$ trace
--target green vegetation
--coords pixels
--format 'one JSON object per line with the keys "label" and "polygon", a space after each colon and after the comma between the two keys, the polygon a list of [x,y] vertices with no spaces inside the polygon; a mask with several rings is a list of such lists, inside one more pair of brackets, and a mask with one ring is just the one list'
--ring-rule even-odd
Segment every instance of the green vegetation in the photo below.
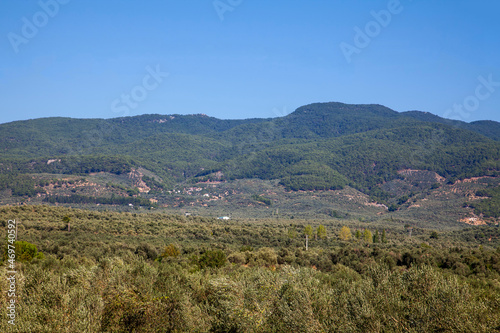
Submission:
{"label": "green vegetation", "polygon": [[92,197],[80,195],[74,194],[76,195],[64,196],[51,196],[44,198],[44,202],[53,203],[63,203],[92,204],[119,205],[126,205],[130,204],[133,205],[151,207],[156,207],[157,205],[153,203],[146,199],[134,197],[119,197],[115,196],[107,197]]}
{"label": "green vegetation", "polygon": [[254,194],[253,196],[252,194],[252,199],[256,201],[261,202],[268,206],[270,206],[272,205],[272,201],[268,198],[265,197],[261,195]]}
{"label": "green vegetation", "polygon": [[[272,119],[221,120],[201,115],[150,115],[103,120],[79,120],[64,118],[47,118],[0,125],[0,204],[0,215],[18,221],[18,240],[15,244],[18,300],[16,326],[11,330],[3,313],[0,330],[18,332],[446,332],[494,332],[500,330],[500,189],[498,175],[500,168],[499,123],[491,122],[462,123],[416,112],[401,114],[379,105],[349,105],[338,103],[304,105],[288,116]],[[6,275],[13,251],[1,236],[3,250],[0,268],[0,305],[6,309],[8,282]],[[477,220],[488,225],[465,228],[459,221]],[[231,220],[215,219],[227,214]]]}
{"label": "green vegetation", "polygon": [[[349,241],[352,237],[352,235],[349,227],[345,226],[343,226],[341,230],[339,235],[339,239],[343,241]],[[360,239],[359,238],[359,229],[356,233],[356,238]]]}
{"label": "green vegetation", "polygon": [[479,133],[495,140],[500,140],[500,125],[498,122],[490,121],[477,121],[468,123],[461,121],[442,118],[439,117],[427,112],[411,111],[405,112],[403,114],[422,121],[427,121],[433,123],[439,123],[448,125],[459,128],[465,129]]}
{"label": "green vegetation", "polygon": [[372,243],[373,241],[373,236],[370,230],[366,229],[365,229],[363,233],[363,237],[364,241],[368,243]]}
{"label": "green vegetation", "polygon": [[327,238],[327,234],[326,227],[322,225],[319,225],[317,228],[316,233],[318,238],[322,239],[326,239]]}
{"label": "green vegetation", "polygon": [[[500,328],[500,230],[496,227],[480,227],[440,232],[438,240],[434,231],[416,228],[410,238],[402,225],[389,223],[382,229],[377,225],[346,219],[336,225],[328,221],[296,220],[292,226],[281,220],[220,220],[202,217],[189,217],[152,213],[143,214],[90,211],[42,206],[0,207],[1,216],[15,216],[18,221],[18,236],[24,240],[15,244],[24,260],[17,261],[18,315],[13,332],[40,331],[111,331],[156,332],[160,330],[183,332],[265,332],[410,331],[459,331],[492,332]],[[6,305],[7,265],[0,268],[0,303]],[[309,238],[309,250],[304,249],[304,235],[312,229],[331,237]],[[361,230],[364,236],[342,239],[342,231]],[[377,235],[380,229],[383,240],[371,243],[368,236]],[[65,230],[66,216],[71,220],[71,233]],[[7,331],[7,320],[0,321],[0,330]],[[294,230],[297,238],[289,238],[289,230]],[[46,255],[40,256],[37,247]]]}
{"label": "green vegetation", "polygon": [[198,265],[200,269],[209,268],[218,268],[223,267],[226,263],[227,259],[225,254],[222,250],[216,249],[218,250],[209,250],[203,253],[199,258],[195,255],[191,258],[192,262]]}
{"label": "green vegetation", "polygon": [[486,217],[500,218],[500,186],[481,190],[476,192],[476,196],[485,197],[489,197],[486,199],[465,204],[469,207],[474,208],[474,212],[478,215],[482,214]]}
{"label": "green vegetation", "polygon": [[18,175],[8,174],[6,175],[0,174],[0,191],[5,190],[10,190],[12,195],[15,196],[21,197],[25,196],[32,197],[39,193],[45,193],[42,189],[36,187],[44,184],[45,182],[41,183],[30,177],[26,175]]}
{"label": "green vegetation", "polygon": [[[24,263],[25,262],[30,262],[35,258],[40,259],[44,259],[44,254],[41,252],[39,252],[36,245],[23,241],[16,241],[12,244],[15,250],[15,261]],[[11,253],[6,243],[4,247],[3,261],[6,262],[10,258],[9,254]]]}
{"label": "green vegetation", "polygon": [[[277,181],[289,191],[338,190],[350,186],[389,206],[393,212],[406,203],[410,193],[394,193],[382,185],[401,178],[399,170],[412,169],[433,171],[452,183],[461,179],[479,176],[498,176],[500,148],[496,122],[479,122],[470,126],[418,113],[398,113],[379,105],[350,105],[338,103],[317,103],[301,107],[286,117],[271,119],[221,120],[201,115],[150,115],[104,120],[79,120],[63,118],[48,118],[0,124],[0,145],[2,149],[0,160],[0,190],[10,190],[14,196],[33,197],[46,194],[32,175],[41,173],[71,175],[86,175],[103,172],[115,175],[127,174],[133,169],[149,170],[141,179],[151,190],[151,195],[159,196],[179,184],[191,184],[203,181],[223,181],[254,178]],[[425,186],[429,189],[436,189],[441,184],[434,181]]]}

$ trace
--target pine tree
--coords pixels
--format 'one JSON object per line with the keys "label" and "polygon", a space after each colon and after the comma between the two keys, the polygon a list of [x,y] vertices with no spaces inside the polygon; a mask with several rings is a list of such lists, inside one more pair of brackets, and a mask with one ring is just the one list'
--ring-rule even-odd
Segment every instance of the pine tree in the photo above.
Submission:
{"label": "pine tree", "polygon": [[382,235],[381,239],[382,243],[387,243],[386,234],[386,230],[384,229],[382,233]]}
{"label": "pine tree", "polygon": [[373,243],[378,243],[379,241],[379,234],[378,230],[376,230],[374,235],[373,236]]}

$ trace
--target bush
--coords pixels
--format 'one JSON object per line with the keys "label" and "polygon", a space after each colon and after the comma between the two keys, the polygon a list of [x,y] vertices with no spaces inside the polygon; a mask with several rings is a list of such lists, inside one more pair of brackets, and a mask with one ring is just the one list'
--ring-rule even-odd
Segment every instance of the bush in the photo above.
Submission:
{"label": "bush", "polygon": [[156,259],[158,255],[157,251],[155,247],[148,243],[141,243],[136,249],[135,254],[139,255],[145,259],[154,260]]}
{"label": "bush", "polygon": [[173,244],[169,244],[169,245],[165,247],[163,252],[161,255],[162,258],[169,257],[176,257],[180,255],[180,252],[178,248]]}
{"label": "bush", "polygon": [[237,253],[232,253],[232,254],[228,256],[227,260],[232,263],[237,264],[243,265],[247,263],[246,257],[245,253],[239,252],[235,252]]}
{"label": "bush", "polygon": [[209,250],[202,254],[198,260],[198,264],[201,270],[208,267],[213,268],[219,268],[224,266],[226,262],[226,257],[225,253],[221,250]]}
{"label": "bush", "polygon": [[278,256],[275,251],[274,249],[266,247],[259,249],[257,252],[253,253],[247,252],[248,263],[252,265],[253,266],[263,266],[268,267],[277,265],[277,260]]}
{"label": "bush", "polygon": [[[15,250],[16,260],[22,262],[30,262],[33,258],[43,259],[44,257],[43,253],[38,252],[36,245],[23,241],[15,241],[14,244]],[[8,259],[9,249],[6,243],[4,250],[4,254],[3,259],[6,260]]]}

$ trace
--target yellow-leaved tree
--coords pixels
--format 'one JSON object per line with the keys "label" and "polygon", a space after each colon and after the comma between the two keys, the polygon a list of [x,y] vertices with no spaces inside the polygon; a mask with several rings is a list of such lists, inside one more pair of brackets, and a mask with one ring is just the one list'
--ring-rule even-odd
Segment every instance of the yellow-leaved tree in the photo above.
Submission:
{"label": "yellow-leaved tree", "polygon": [[347,241],[351,239],[352,237],[351,231],[349,227],[345,226],[343,226],[340,231],[339,236],[340,240]]}
{"label": "yellow-leaved tree", "polygon": [[371,231],[367,229],[365,229],[363,234],[363,238],[366,242],[371,243],[373,242],[373,237]]}

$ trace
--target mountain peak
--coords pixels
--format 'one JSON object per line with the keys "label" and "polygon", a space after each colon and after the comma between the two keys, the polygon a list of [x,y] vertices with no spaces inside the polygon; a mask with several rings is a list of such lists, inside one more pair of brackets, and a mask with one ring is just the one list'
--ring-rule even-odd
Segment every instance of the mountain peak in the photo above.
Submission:
{"label": "mountain peak", "polygon": [[298,108],[289,115],[313,114],[331,116],[337,115],[340,116],[372,116],[374,115],[388,117],[396,117],[399,113],[380,104],[348,104],[337,102],[328,102],[324,103],[313,103]]}

